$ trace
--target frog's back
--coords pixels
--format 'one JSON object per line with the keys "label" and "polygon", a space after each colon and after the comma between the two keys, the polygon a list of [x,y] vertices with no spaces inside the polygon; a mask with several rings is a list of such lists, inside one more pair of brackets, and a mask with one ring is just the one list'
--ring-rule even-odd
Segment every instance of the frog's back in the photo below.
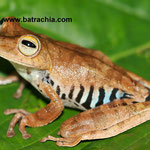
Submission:
{"label": "frog's back", "polygon": [[51,86],[56,92],[62,100],[65,106],[76,108],[84,110],[96,107],[102,104],[108,103],[116,99],[130,98],[134,96],[136,89],[142,90],[143,86],[136,88],[139,85],[129,77],[128,77],[124,71],[123,72],[118,69],[117,68],[107,64],[100,60],[94,57],[75,51],[54,45],[53,46],[51,42],[51,50],[47,51],[52,63],[50,69],[42,70],[35,69],[26,67],[24,68],[15,65],[15,67],[20,74],[22,76],[28,81],[37,89],[43,94],[39,87],[38,88],[38,83],[41,79],[41,81],[51,85]]}
{"label": "frog's back", "polygon": [[65,106],[78,108],[83,110],[93,108],[102,104],[108,103],[116,99],[131,98],[135,90],[136,90],[134,85],[135,81],[134,81],[119,70],[115,69],[99,60],[93,57],[76,52],[72,51],[67,51],[67,53],[61,52],[62,48],[58,54],[53,57],[53,67],[52,71],[45,72],[45,77],[43,80],[50,84],[60,97],[62,99]]}

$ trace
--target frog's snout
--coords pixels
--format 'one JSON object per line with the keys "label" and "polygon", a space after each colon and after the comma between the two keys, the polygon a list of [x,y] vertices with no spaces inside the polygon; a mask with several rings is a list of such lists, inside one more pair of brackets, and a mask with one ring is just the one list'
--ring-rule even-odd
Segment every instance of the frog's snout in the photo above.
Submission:
{"label": "frog's snout", "polygon": [[20,26],[18,18],[12,17],[7,17],[0,19],[0,35],[12,37],[11,36],[13,37],[14,35],[15,37],[21,35],[23,33],[27,32],[29,31],[25,29]]}

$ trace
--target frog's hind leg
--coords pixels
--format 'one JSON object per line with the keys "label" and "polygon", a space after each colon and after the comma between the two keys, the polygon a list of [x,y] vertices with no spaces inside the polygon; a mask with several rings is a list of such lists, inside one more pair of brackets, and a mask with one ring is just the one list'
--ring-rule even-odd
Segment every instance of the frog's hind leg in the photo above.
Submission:
{"label": "frog's hind leg", "polygon": [[[77,145],[80,141],[85,140],[90,140],[107,138],[118,135],[119,134],[140,124],[150,119],[150,102],[134,103],[135,104],[130,103],[126,106],[124,102],[122,104],[121,100],[117,100],[119,104],[117,107],[116,102],[115,100],[111,103],[99,106],[93,109],[88,110],[81,113],[67,120],[63,123],[61,124],[60,131],[62,138],[55,138],[51,136],[42,139],[42,142],[45,142],[47,140],[57,141],[57,145],[62,146],[69,146],[69,147]],[[131,101],[135,101],[134,99]]]}
{"label": "frog's hind leg", "polygon": [[56,141],[56,145],[61,146],[73,147],[73,146],[77,145],[80,141],[84,140],[88,140],[101,139],[112,137],[117,135],[142,123],[150,119],[150,110],[148,110],[140,113],[134,116],[123,121],[119,122],[118,123],[107,128],[102,129],[92,130],[88,132],[81,134],[80,136],[67,138],[57,138],[50,136],[46,137],[41,140],[41,142],[44,142],[48,140],[55,141]]}
{"label": "frog's hind leg", "polygon": [[[116,124],[109,127],[105,129],[99,130],[94,130],[86,133],[82,136],[82,140],[97,139],[102,139],[111,137],[115,136],[132,128],[138,125],[147,121],[148,120],[150,120],[150,111],[148,108],[146,111],[142,111],[131,117],[123,121],[119,122]],[[140,103],[137,104],[135,104],[140,106],[136,106],[139,107],[143,107],[142,105],[145,105],[144,103],[145,103],[147,102],[143,102],[143,104],[141,105]],[[150,109],[150,104],[149,102],[149,107],[147,104],[146,107],[148,106]]]}

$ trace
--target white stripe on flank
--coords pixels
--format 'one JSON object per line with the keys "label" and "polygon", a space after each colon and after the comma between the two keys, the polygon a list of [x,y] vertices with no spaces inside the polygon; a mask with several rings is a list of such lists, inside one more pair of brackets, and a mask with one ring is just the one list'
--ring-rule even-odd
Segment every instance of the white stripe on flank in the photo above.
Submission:
{"label": "white stripe on flank", "polygon": [[90,106],[91,108],[95,108],[96,105],[99,99],[99,95],[100,93],[98,89],[94,89],[93,95],[92,96],[92,100]]}
{"label": "white stripe on flank", "polygon": [[120,90],[118,92],[117,90],[116,97],[118,99],[120,99],[122,96],[123,98],[124,92]]}
{"label": "white stripe on flank", "polygon": [[81,96],[80,104],[82,104],[86,102],[88,96],[90,91],[90,86],[89,88],[85,88],[83,94],[82,98]]}
{"label": "white stripe on flank", "polygon": [[103,102],[103,104],[109,103],[110,101],[110,97],[112,93],[113,88],[108,88],[110,89],[105,90],[105,96]]}

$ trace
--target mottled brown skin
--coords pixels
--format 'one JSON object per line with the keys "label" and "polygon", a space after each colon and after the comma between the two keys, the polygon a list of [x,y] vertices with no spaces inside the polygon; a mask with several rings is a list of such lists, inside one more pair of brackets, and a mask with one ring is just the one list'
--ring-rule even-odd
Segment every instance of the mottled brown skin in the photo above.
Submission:
{"label": "mottled brown skin", "polygon": [[[150,102],[145,102],[146,97],[150,94],[147,88],[150,88],[150,82],[122,68],[117,66],[110,61],[108,57],[101,52],[81,47],[77,45],[67,43],[54,40],[44,35],[34,33],[21,27],[19,23],[5,22],[0,33],[0,56],[10,61],[26,67],[39,69],[40,70],[47,70],[54,76],[65,86],[70,85],[73,80],[76,87],[83,83],[85,87],[91,85],[97,87],[100,85],[106,88],[113,87],[126,91],[133,95],[132,99],[116,100],[108,104],[102,105],[79,114],[69,119],[62,124],[59,132],[62,138],[55,138],[51,136],[46,137],[41,140],[42,142],[49,140],[57,141],[57,145],[62,146],[67,146],[71,147],[77,145],[82,140],[88,140],[106,138],[119,134],[150,119]],[[51,99],[51,101],[47,106],[32,114],[22,109],[8,109],[3,113],[8,114],[16,113],[14,117],[10,123],[7,136],[11,137],[15,135],[13,128],[20,119],[19,129],[22,134],[23,138],[28,138],[31,136],[25,131],[25,126],[36,127],[43,126],[55,120],[60,115],[64,108],[62,101],[54,90],[49,85],[39,81],[38,85],[45,95]],[[17,44],[20,37],[28,34],[36,36],[39,40],[41,44],[41,51],[34,57],[26,57],[19,52]],[[12,77],[9,83],[19,80],[18,78]],[[7,79],[0,79],[4,83]],[[29,75],[31,70],[26,70]],[[139,102],[141,103],[134,103]]]}

